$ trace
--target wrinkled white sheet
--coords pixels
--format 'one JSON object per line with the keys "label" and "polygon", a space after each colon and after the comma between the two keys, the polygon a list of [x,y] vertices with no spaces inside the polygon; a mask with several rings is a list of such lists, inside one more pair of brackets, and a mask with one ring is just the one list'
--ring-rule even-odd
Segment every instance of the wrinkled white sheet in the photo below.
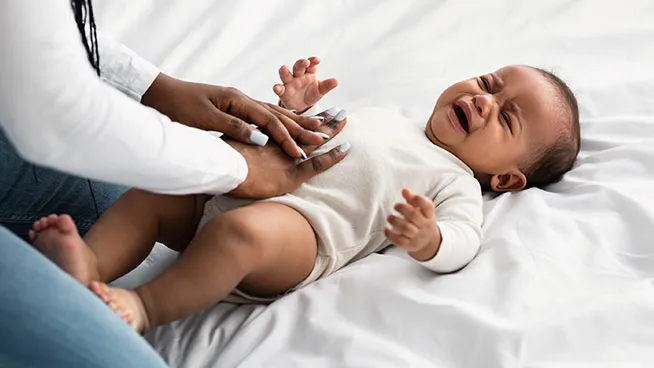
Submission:
{"label": "wrinkled white sheet", "polygon": [[[573,171],[547,191],[532,189],[516,194],[508,194],[486,201],[485,241],[475,262],[456,274],[437,277],[405,259],[399,251],[372,256],[267,307],[223,304],[149,333],[148,339],[173,367],[342,367],[437,367],[654,366],[654,21],[654,2],[649,0],[597,1],[532,1],[514,0],[492,1],[302,1],[278,0],[254,1],[157,1],[97,0],[98,25],[164,69],[178,77],[238,87],[258,99],[275,101],[271,90],[279,65],[316,54],[323,59],[319,75],[337,77],[342,84],[324,102],[351,110],[367,105],[395,109],[410,117],[427,117],[440,91],[455,81],[513,63],[527,63],[555,71],[571,85],[579,98],[583,128],[582,155]],[[142,282],[172,257],[160,248],[123,284]]]}

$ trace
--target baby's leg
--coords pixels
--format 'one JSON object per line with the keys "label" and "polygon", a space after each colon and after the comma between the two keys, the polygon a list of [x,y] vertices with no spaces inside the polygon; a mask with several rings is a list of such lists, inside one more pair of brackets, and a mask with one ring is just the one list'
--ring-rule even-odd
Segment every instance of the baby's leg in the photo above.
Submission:
{"label": "baby's leg", "polygon": [[149,253],[157,240],[165,243],[172,248],[179,250],[191,240],[208,196],[171,196],[155,194],[137,190],[131,190],[124,195],[107,211],[82,240],[69,216],[51,215],[36,222],[30,236],[36,247],[65,271],[86,285],[92,280],[110,281],[126,273],[138,265]]}
{"label": "baby's leg", "polygon": [[249,293],[265,296],[273,296],[284,292],[298,284],[309,275],[313,267],[317,251],[316,239],[312,228],[305,218],[292,208],[276,203],[260,202],[220,214],[210,221],[191,242],[178,261],[151,282],[131,291],[111,287],[98,283],[92,283],[91,288],[119,314],[138,331],[143,332],[154,326],[179,319],[219,302],[238,285]]}
{"label": "baby's leg", "polygon": [[178,196],[157,194],[139,190],[130,190],[113,205],[88,232],[84,239],[97,258],[98,280],[105,282],[112,281],[130,271],[140,264],[148,255],[157,241],[176,251],[181,251],[187,246],[195,234],[198,224],[203,213],[204,205],[211,196],[203,195],[194,195]]}

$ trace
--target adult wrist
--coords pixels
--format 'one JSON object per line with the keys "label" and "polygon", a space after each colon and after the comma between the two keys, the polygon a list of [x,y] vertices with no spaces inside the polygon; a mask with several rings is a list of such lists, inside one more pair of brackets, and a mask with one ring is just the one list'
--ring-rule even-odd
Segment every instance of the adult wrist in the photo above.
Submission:
{"label": "adult wrist", "polygon": [[159,73],[150,86],[143,95],[140,102],[144,105],[154,108],[160,112],[165,114],[166,113],[157,107],[162,105],[162,100],[171,93],[168,92],[176,80],[176,79],[167,75],[163,73]]}

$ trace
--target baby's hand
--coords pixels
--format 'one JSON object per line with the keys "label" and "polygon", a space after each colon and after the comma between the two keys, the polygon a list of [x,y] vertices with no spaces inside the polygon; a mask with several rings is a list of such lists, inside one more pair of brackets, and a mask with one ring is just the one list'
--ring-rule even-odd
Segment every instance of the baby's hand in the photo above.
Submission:
{"label": "baby's hand", "polygon": [[407,189],[403,189],[402,194],[407,203],[398,203],[394,204],[394,209],[401,214],[403,218],[391,214],[386,218],[390,226],[384,227],[384,233],[388,240],[397,246],[405,250],[415,259],[419,261],[426,261],[434,257],[438,251],[441,243],[441,234],[435,218],[433,202],[424,196],[414,194]]}
{"label": "baby's hand", "polygon": [[323,96],[336,87],[338,83],[336,79],[332,78],[321,81],[318,80],[316,74],[317,66],[321,61],[316,57],[311,57],[308,59],[300,59],[295,62],[292,73],[286,65],[282,66],[279,71],[280,78],[283,84],[275,84],[273,90],[279,97],[283,107],[296,110],[301,113],[317,103]]}

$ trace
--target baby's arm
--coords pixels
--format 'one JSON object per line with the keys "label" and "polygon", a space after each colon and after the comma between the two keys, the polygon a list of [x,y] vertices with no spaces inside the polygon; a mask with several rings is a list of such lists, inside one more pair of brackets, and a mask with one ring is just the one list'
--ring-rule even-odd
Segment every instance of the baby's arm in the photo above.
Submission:
{"label": "baby's arm", "polygon": [[293,67],[293,72],[285,65],[280,68],[279,73],[282,83],[273,85],[273,91],[279,96],[281,105],[286,108],[295,110],[299,113],[306,111],[314,105],[325,95],[334,88],[338,86],[338,81],[333,78],[319,81],[316,74],[317,66],[321,61],[316,57],[311,57],[308,59],[301,59],[296,61]]}
{"label": "baby's arm", "polygon": [[483,221],[482,204],[479,185],[474,181],[465,179],[456,180],[439,193],[436,199],[437,205],[434,212],[434,204],[426,197],[412,194],[407,190],[402,191],[407,203],[397,203],[395,209],[405,218],[389,215],[388,220],[393,229],[388,228],[384,229],[387,238],[395,245],[408,251],[409,254],[421,264],[433,271],[442,273],[455,271],[463,267],[473,259],[479,250],[482,235],[481,226]]}

